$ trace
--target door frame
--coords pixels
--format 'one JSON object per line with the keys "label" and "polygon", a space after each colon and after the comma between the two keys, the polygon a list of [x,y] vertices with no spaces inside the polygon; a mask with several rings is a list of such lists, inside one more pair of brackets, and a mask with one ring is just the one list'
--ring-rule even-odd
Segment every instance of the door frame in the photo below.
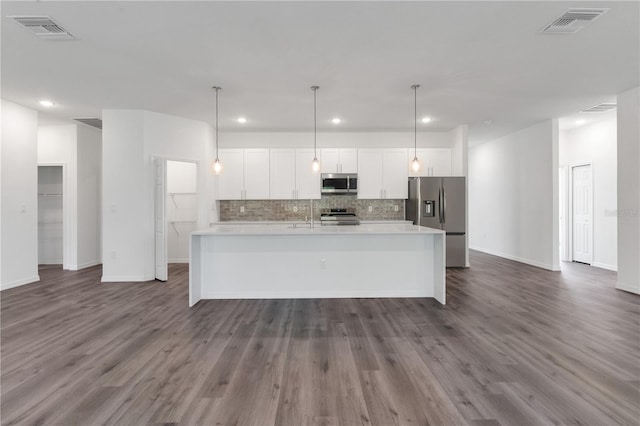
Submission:
{"label": "door frame", "polygon": [[589,237],[590,250],[589,265],[593,265],[594,249],[593,241],[594,237],[593,223],[594,187],[594,169],[592,161],[588,161],[586,162],[571,163],[569,166],[568,193],[568,218],[567,222],[568,232],[568,261],[572,262],[574,261],[573,256],[574,251],[573,248],[574,243],[573,236],[573,225],[574,220],[573,203],[574,199],[573,194],[573,170],[578,167],[589,166],[591,171],[590,187],[591,189],[589,226],[590,230]]}
{"label": "door frame", "polygon": [[[153,169],[153,174],[152,189],[154,196],[153,200],[154,208],[153,218],[154,228],[154,279],[157,279],[156,268],[156,248],[157,246],[155,226],[156,220],[156,181],[157,177],[156,170],[156,161],[160,160],[164,162],[164,200],[168,196],[167,185],[166,165],[168,161],[191,163],[196,165],[196,185],[197,201],[196,201],[198,216],[197,223],[199,227],[202,220],[201,215],[201,208],[204,201],[202,195],[202,188],[206,186],[204,179],[203,172],[201,168],[201,160],[196,160],[178,157],[152,155]],[[164,245],[165,261],[168,268],[168,247],[167,230],[168,224],[166,218],[166,203],[163,203],[163,216],[165,225],[164,240]]]}
{"label": "door frame", "polygon": [[[71,240],[68,235],[69,230],[69,213],[67,198],[68,200],[67,175],[67,167],[66,163],[55,162],[51,163],[47,162],[38,162],[36,167],[62,167],[62,207],[63,211],[62,216],[62,243],[63,247],[62,254],[62,270],[69,270],[70,250],[71,252],[70,244]],[[39,236],[38,238],[38,245],[39,243]]]}

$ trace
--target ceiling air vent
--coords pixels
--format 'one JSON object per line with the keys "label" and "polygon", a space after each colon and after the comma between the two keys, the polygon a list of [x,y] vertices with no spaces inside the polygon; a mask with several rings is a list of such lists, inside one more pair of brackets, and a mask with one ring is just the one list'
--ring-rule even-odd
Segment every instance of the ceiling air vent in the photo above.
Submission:
{"label": "ceiling air vent", "polygon": [[583,28],[589,23],[592,22],[610,10],[611,9],[605,8],[596,9],[590,8],[575,8],[567,10],[567,11],[540,30],[541,33],[556,34],[572,34],[577,32]]}
{"label": "ceiling air vent", "polygon": [[606,112],[616,108],[617,105],[614,103],[603,103],[598,105],[597,105],[581,111],[583,113],[591,113]]}
{"label": "ceiling air vent", "polygon": [[87,125],[100,129],[102,129],[102,120],[98,118],[76,118],[74,120]]}
{"label": "ceiling air vent", "polygon": [[65,29],[54,21],[50,16],[9,16],[21,25],[27,28],[37,36],[44,39],[53,40],[71,40],[76,38]]}

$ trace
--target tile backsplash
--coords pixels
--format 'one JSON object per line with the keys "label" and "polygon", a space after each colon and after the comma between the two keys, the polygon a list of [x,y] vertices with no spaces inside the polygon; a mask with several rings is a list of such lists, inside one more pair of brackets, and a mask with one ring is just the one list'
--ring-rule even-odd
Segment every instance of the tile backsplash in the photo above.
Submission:
{"label": "tile backsplash", "polygon": [[[219,202],[220,216],[220,221],[303,221],[308,219],[311,205],[310,200],[224,200]],[[325,195],[319,200],[313,200],[313,210],[314,220],[319,220],[321,208],[354,208],[359,220],[405,220],[404,208],[405,200],[360,200],[354,195]],[[241,212],[241,207],[244,207],[244,212]]]}

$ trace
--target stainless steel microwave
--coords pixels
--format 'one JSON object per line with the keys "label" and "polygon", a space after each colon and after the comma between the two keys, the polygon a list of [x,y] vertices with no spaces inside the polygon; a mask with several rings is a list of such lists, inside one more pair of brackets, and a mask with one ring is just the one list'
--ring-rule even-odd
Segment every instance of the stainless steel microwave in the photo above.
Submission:
{"label": "stainless steel microwave", "polygon": [[321,177],[322,186],[321,191],[324,194],[356,194],[358,185],[357,182],[357,174],[341,174],[322,174]]}

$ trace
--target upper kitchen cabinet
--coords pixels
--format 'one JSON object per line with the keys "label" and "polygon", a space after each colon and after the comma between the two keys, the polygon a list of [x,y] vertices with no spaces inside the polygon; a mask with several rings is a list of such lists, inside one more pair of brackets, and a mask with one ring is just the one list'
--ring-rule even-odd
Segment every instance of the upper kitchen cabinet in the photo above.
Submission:
{"label": "upper kitchen cabinet", "polygon": [[223,171],[218,177],[218,199],[223,200],[232,200],[251,199],[256,200],[265,199],[269,199],[269,149],[221,149],[218,156],[223,164]]}
{"label": "upper kitchen cabinet", "polygon": [[357,157],[358,150],[354,148],[326,148],[321,150],[321,173],[357,173],[358,169],[358,155]]}
{"label": "upper kitchen cabinet", "polygon": [[406,199],[408,188],[407,180],[408,176],[407,163],[406,165],[407,150],[403,148],[398,148],[394,149],[358,149],[358,199]]}
{"label": "upper kitchen cabinet", "polygon": [[320,174],[312,171],[311,165],[314,155],[313,149],[272,149],[270,157],[271,174],[269,183],[270,185],[271,199],[320,199]]}
{"label": "upper kitchen cabinet", "polygon": [[420,148],[416,150],[418,158],[421,164],[421,168],[418,172],[414,172],[410,166],[410,164],[414,156],[414,149],[407,149],[407,164],[409,176],[414,177],[439,176],[451,176],[452,170],[452,158],[451,149],[447,148]]}

